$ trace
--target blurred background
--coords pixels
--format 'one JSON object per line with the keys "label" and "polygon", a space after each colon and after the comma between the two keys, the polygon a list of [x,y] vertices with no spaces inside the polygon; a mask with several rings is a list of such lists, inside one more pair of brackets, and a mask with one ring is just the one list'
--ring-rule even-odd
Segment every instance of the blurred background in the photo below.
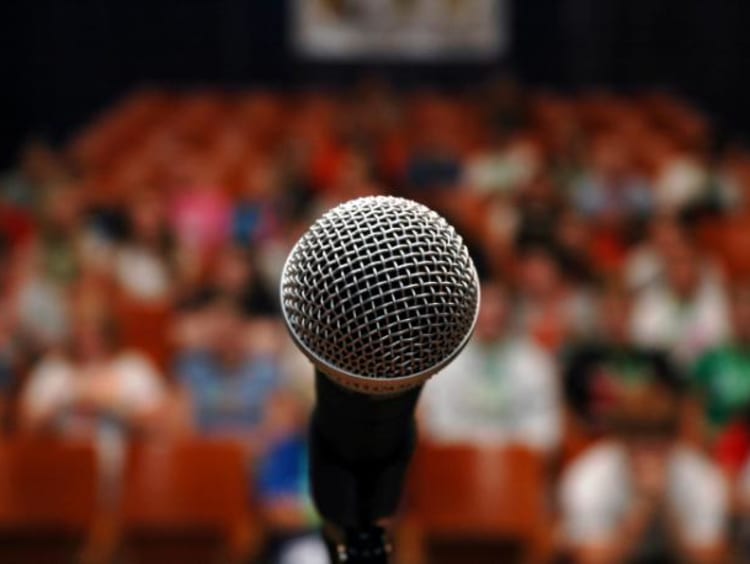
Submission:
{"label": "blurred background", "polygon": [[277,281],[290,246],[325,209],[358,196],[390,193],[424,202],[452,221],[469,245],[482,280],[483,301],[474,339],[456,361],[426,385],[418,414],[421,435],[402,509],[393,522],[399,563],[496,562],[743,562],[750,559],[750,255],[750,47],[745,34],[750,5],[739,1],[655,0],[296,0],[66,1],[33,0],[1,4],[0,206],[0,562],[244,562],[302,564],[325,562],[316,533],[319,523],[308,495],[306,421],[313,402],[312,368],[292,344],[279,317]]}

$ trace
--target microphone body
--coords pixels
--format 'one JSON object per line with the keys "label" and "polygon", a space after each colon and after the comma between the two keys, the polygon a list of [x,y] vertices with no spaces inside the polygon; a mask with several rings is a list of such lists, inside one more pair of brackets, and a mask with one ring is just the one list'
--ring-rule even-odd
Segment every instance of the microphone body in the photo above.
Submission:
{"label": "microphone body", "polygon": [[292,338],[315,366],[316,404],[310,426],[311,454],[310,475],[314,502],[324,520],[346,534],[331,550],[333,562],[387,562],[387,542],[379,549],[379,521],[395,513],[416,439],[415,408],[424,382],[451,361],[461,351],[471,336],[478,312],[479,288],[477,273],[460,236],[440,215],[420,204],[396,197],[366,197],[341,204],[318,219],[293,247],[282,272],[280,292],[283,316]]}
{"label": "microphone body", "polygon": [[317,401],[311,424],[311,482],[313,498],[320,513],[326,520],[344,528],[350,528],[367,526],[393,514],[397,508],[404,479],[416,441],[416,428],[414,414],[421,387],[414,388],[397,395],[382,397],[352,392],[337,385],[317,370],[315,377]]}

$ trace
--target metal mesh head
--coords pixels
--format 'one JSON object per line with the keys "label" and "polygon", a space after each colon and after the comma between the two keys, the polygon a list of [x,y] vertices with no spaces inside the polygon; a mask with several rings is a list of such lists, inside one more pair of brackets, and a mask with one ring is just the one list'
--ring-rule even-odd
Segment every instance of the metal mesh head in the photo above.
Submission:
{"label": "metal mesh head", "polygon": [[443,218],[424,206],[409,200],[392,197],[366,197],[344,203],[324,214],[300,239],[288,257],[281,279],[281,300],[284,317],[293,338],[318,368],[345,386],[365,393],[392,393],[418,385],[452,360],[464,346],[473,329],[478,308],[479,288],[475,267],[461,238]]}

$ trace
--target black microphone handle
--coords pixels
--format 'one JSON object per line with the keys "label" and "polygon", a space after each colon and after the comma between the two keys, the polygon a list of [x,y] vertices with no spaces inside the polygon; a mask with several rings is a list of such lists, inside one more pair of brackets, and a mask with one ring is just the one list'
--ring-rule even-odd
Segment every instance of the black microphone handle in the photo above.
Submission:
{"label": "black microphone handle", "polygon": [[335,383],[316,369],[316,406],[313,412],[310,431],[311,441],[310,477],[313,499],[320,514],[327,522],[343,529],[360,529],[373,526],[380,520],[394,514],[398,506],[406,473],[416,442],[415,408],[422,386],[391,396],[372,396],[348,390]]}

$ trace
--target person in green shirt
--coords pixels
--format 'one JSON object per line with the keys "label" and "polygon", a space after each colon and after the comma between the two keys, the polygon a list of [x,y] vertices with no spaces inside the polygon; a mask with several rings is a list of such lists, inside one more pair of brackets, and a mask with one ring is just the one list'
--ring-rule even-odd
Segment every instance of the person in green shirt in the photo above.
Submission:
{"label": "person in green shirt", "polygon": [[691,376],[693,387],[697,394],[704,421],[704,429],[710,442],[714,442],[719,435],[732,423],[740,417],[745,416],[750,408],[750,283],[733,289],[731,299],[731,304],[733,337],[730,341],[707,352],[695,363]]}

